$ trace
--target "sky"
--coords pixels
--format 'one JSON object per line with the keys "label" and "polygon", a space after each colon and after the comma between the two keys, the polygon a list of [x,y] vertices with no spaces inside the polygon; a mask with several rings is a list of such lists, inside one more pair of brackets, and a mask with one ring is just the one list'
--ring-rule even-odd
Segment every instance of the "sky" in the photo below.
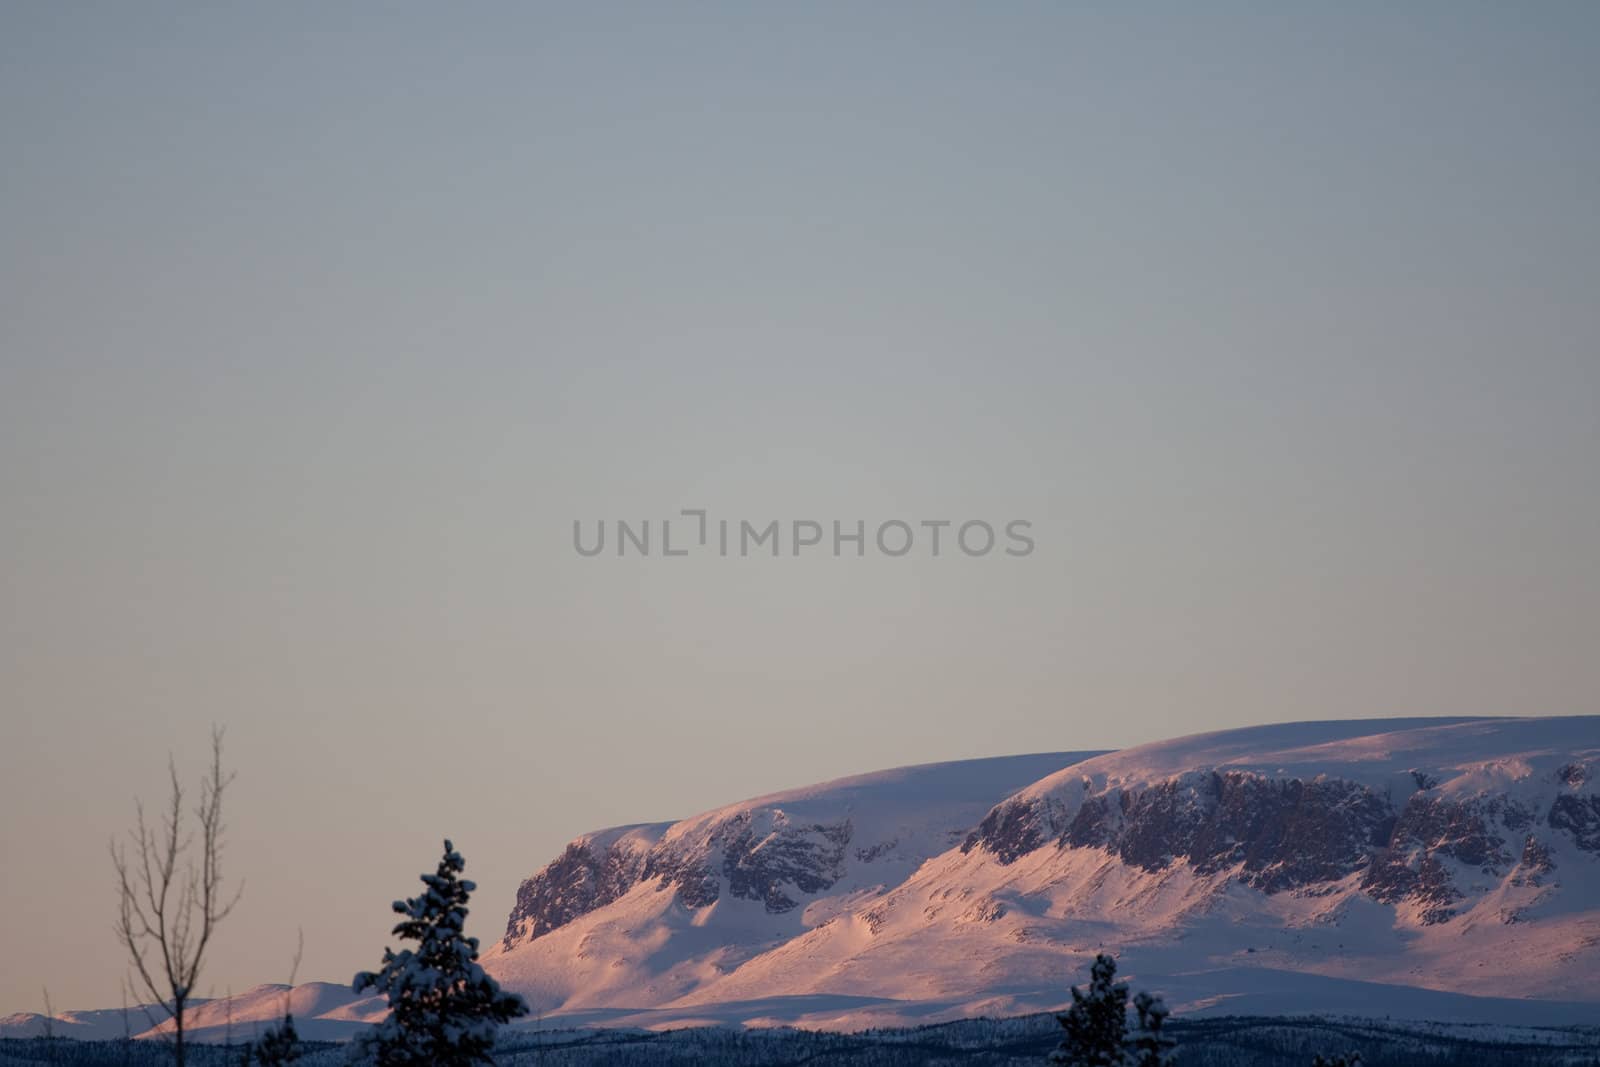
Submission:
{"label": "sky", "polygon": [[[1600,712],[1600,493],[1600,7],[1591,3],[1089,4],[61,4],[25,0],[0,6],[0,887],[0,1011],[117,1006],[123,976],[107,842],[163,794],[167,756],[197,782],[213,723],[227,729],[227,874],[245,884],[200,982],[205,994],[287,979],[297,928],[307,939],[300,979],[344,980],[379,961],[398,898],[452,836],[479,886],[469,932],[499,937],[519,883],[579,833],[614,824],[671,819],[771,790],[888,766],[1023,752],[1118,747],[1196,731],[1306,718]],[[678,518],[683,508],[730,520],[866,524],[868,549],[769,554],[579,555],[572,524]],[[1035,548],[1022,555],[929,552],[922,521],[1026,521]],[[877,552],[871,531],[896,519],[920,539],[903,557]]]}

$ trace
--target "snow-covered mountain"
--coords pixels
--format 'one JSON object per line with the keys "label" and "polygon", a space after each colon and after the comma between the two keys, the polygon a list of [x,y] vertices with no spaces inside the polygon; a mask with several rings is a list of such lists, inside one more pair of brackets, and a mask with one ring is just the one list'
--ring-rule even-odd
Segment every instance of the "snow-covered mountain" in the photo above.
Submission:
{"label": "snow-covered mountain", "polygon": [[1582,1020],[1600,1006],[1600,717],[1536,719],[1401,720],[1287,724],[1196,736],[1107,754],[1067,753],[905,768],[754,799],[681,821],[589,833],[523,884],[504,937],[484,954],[487,968],[553,1023],[789,1022],[840,1029],[977,1014],[1015,1014],[1058,1007],[1097,951],[1114,950],[1135,982],[1165,991],[1180,1011],[1332,1011],[1444,1019]]}
{"label": "snow-covered mountain", "polygon": [[[1308,1013],[1536,1025],[1592,1022],[1600,1013],[1600,716],[1538,719],[1425,719],[1285,724],[1194,736],[1109,753],[1069,752],[907,767],[759,797],[673,823],[643,824],[584,834],[522,885],[502,937],[484,948],[486,969],[533,1004],[532,1026],[791,1024],[835,1030],[980,1015],[1019,1015],[1061,1007],[1099,950],[1117,954],[1123,978],[1162,993],[1181,1016]],[[343,1038],[384,1016],[384,1003],[323,982],[294,988],[288,1002],[303,1037]],[[200,1041],[247,1036],[281,1016],[286,987],[266,986],[198,1006],[189,1027]],[[122,1036],[121,1012],[66,1013],[55,1032],[75,1036]],[[39,1032],[39,1016],[0,1019],[0,1037]]]}
{"label": "snow-covered mountain", "polygon": [[560,857],[523,883],[503,939],[484,953],[485,968],[544,1010],[572,1011],[667,1004],[703,990],[774,948],[875,901],[905,882],[928,860],[957,847],[992,806],[1031,782],[1095,753],[1056,753],[916,766],[854,777],[752,799],[678,822],[631,826],[589,834],[569,844]]}
{"label": "snow-covered mountain", "polygon": [[136,1036],[150,1027],[149,1019],[160,1010],[150,1005],[133,1005],[125,1012],[121,1009],[74,1010],[59,1012],[52,1016],[34,1012],[22,1012],[0,1017],[0,1038],[29,1038],[45,1036],[48,1031],[58,1037],[89,1041],[116,1040],[130,1034]]}
{"label": "snow-covered mountain", "polygon": [[[297,1033],[305,1040],[345,1040],[360,1028],[382,1019],[387,1013],[387,1005],[378,997],[354,994],[347,983],[307,982],[292,987],[272,982],[229,997],[213,999],[195,1008],[186,1018],[186,1030],[198,1041],[252,1041],[281,1021],[286,1010],[293,1014]],[[174,1026],[168,1019],[140,1035],[147,1038],[169,1034]]]}
{"label": "snow-covered mountain", "polygon": [[[348,985],[312,981],[294,986],[269,983],[226,997],[191,1000],[185,1027],[190,1039],[205,1042],[250,1042],[280,1022],[286,1009],[293,1013],[298,1034],[305,1040],[343,1040],[387,1014],[387,1007],[379,997],[353,995]],[[56,1036],[86,1041],[159,1038],[172,1032],[173,1025],[159,1006],[146,1004],[115,1009],[58,1012],[51,1028]],[[45,1016],[37,1013],[20,1013],[0,1018],[0,1038],[39,1037],[45,1033]]]}

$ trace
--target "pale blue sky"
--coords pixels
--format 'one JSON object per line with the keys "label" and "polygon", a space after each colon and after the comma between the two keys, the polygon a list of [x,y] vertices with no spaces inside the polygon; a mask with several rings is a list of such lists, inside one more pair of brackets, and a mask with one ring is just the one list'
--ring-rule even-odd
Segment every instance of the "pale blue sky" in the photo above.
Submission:
{"label": "pale blue sky", "polygon": [[[1305,717],[1599,711],[1600,449],[1600,8],[1593,4],[197,5],[13,3],[0,8],[0,798],[2,1011],[38,1008],[41,982],[64,1008],[118,1003],[107,839],[159,785],[168,749],[197,771],[209,722],[225,723],[238,770],[231,864],[250,884],[208,971],[215,991],[284,978],[296,925],[307,929],[306,978],[343,978],[378,961],[393,899],[452,834],[482,884],[475,933],[497,937],[518,880],[588,828],[681,816],[753,793],[887,765],[1003,753],[1116,746],[1197,730]],[[662,517],[688,506],[738,518],[1031,518],[1039,548],[1026,559],[583,560],[571,550],[572,519]],[[449,784],[421,792],[407,783],[424,763]]]}

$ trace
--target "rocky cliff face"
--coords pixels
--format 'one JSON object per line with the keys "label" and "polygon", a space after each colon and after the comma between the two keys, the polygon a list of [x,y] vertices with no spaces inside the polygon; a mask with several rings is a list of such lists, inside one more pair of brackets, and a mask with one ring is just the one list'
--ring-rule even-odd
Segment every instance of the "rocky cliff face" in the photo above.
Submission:
{"label": "rocky cliff face", "polygon": [[537,938],[621,897],[643,877],[649,852],[635,840],[608,842],[580,839],[569,844],[561,856],[520,886],[515,904],[508,921],[503,943],[508,946],[520,941]]}
{"label": "rocky cliff face", "polygon": [[572,841],[558,858],[522,883],[500,947],[507,950],[541,937],[614,902],[635,889],[670,894],[685,908],[700,909],[726,899],[758,903],[767,915],[784,915],[835,889],[895,883],[919,863],[957,843],[986,808],[1039,773],[1066,765],[1087,753],[1061,753],[933,765],[856,778],[757,799],[677,823],[650,824],[600,832]]}
{"label": "rocky cliff face", "polygon": [[685,906],[698,907],[715,902],[723,884],[732,897],[761,902],[768,914],[781,914],[798,906],[794,896],[815,895],[831,888],[843,877],[846,850],[854,831],[849,817],[832,823],[793,824],[781,811],[740,812],[717,823],[704,840],[683,846],[661,848],[646,867],[645,878],[659,877],[658,888],[664,890],[676,886]]}
{"label": "rocky cliff face", "polygon": [[1060,849],[1100,849],[1145,872],[1163,871],[1181,862],[1201,876],[1231,871],[1237,881],[1268,894],[1326,886],[1360,874],[1360,888],[1376,902],[1411,905],[1424,926],[1449,921],[1470,892],[1510,876],[1530,885],[1553,869],[1551,835],[1562,835],[1580,851],[1600,856],[1600,795],[1582,792],[1589,777],[1587,764],[1566,764],[1542,781],[1519,782],[1515,793],[1446,794],[1433,774],[1412,770],[1404,796],[1396,797],[1394,781],[1378,785],[1331,776],[1277,777],[1255,771],[1203,769],[1136,786],[1110,785],[1099,788],[1085,776],[1066,795],[1022,795],[998,805],[963,842],[962,851],[983,850],[1004,866],[1049,844]]}
{"label": "rocky cliff face", "polygon": [[[561,856],[522,884],[502,943],[507,947],[536,938],[616,900],[636,886],[648,885],[658,892],[672,892],[686,908],[701,908],[715,903],[724,895],[762,904],[768,914],[782,914],[798,906],[799,900],[831,889],[844,876],[847,852],[855,836],[849,817],[831,822],[794,822],[780,809],[739,810],[711,822],[697,833],[678,835],[643,847],[637,835],[610,844],[582,839],[569,844]],[[880,841],[872,848],[858,850],[858,861],[868,864],[895,846]]]}
{"label": "rocky cliff face", "polygon": [[546,1014],[659,1026],[716,1019],[856,1027],[914,1018],[1052,1010],[1098,951],[1114,951],[1142,984],[1169,993],[1179,1011],[1398,1010],[1399,990],[1433,1013],[1454,995],[1463,1017],[1476,1018],[1486,998],[1600,1004],[1600,716],[1573,719],[1417,720],[1293,723],[1182,738],[1112,753],[1034,757],[904,769],[755,799],[683,821],[586,835],[524,884],[504,939],[487,950],[484,966]]}
{"label": "rocky cliff face", "polygon": [[1140,790],[1115,788],[1095,794],[1085,782],[1086,797],[1075,809],[1052,811],[1031,800],[1010,801],[991,812],[963,845],[963,849],[984,848],[1006,864],[1054,839],[1060,847],[1104,849],[1144,871],[1160,870],[1181,859],[1203,874],[1237,866],[1245,883],[1268,892],[1341,878],[1361,865],[1389,836],[1396,818],[1385,799],[1349,782],[1278,780],[1251,773],[1203,771],[1181,775]]}

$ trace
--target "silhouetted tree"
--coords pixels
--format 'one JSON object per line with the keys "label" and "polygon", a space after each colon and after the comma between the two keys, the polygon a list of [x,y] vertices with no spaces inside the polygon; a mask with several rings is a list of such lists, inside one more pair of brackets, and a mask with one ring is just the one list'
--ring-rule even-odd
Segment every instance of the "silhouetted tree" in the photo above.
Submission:
{"label": "silhouetted tree", "polygon": [[293,1022],[292,1013],[286,1011],[281,1020],[266,1032],[251,1046],[250,1053],[254,1063],[269,1067],[276,1067],[293,1062],[301,1058],[304,1052]]}
{"label": "silhouetted tree", "polygon": [[1067,1034],[1051,1058],[1051,1062],[1069,1067],[1122,1067],[1127,1027],[1128,986],[1115,980],[1116,965],[1113,958],[1103,953],[1098,955],[1091,968],[1091,977],[1087,990],[1072,987],[1073,1006],[1066,1012],[1056,1017]]}
{"label": "silhouetted tree", "polygon": [[463,935],[468,899],[476,884],[459,878],[465,862],[447,839],[435,874],[420,876],[427,890],[418,897],[395,902],[392,909],[405,918],[391,931],[398,939],[417,943],[417,949],[385,950],[381,971],[357,973],[353,983],[354,993],[377,990],[387,995],[392,1014],[352,1043],[350,1059],[356,1063],[375,1063],[383,1067],[434,1065],[453,1067],[493,1062],[489,1053],[498,1027],[529,1011],[521,996],[503,991],[478,963],[478,939]]}
{"label": "silhouetted tree", "polygon": [[276,1067],[299,1060],[304,1053],[292,1019],[291,999],[298,971],[303,955],[303,928],[297,934],[297,948],[292,964],[284,996],[283,1014],[281,1020],[258,1039],[249,1049],[246,1063],[252,1057],[256,1063],[269,1067]]}
{"label": "silhouetted tree", "polygon": [[1115,981],[1116,966],[1114,958],[1103,953],[1096,956],[1087,990],[1072,987],[1073,1006],[1056,1017],[1067,1034],[1052,1055],[1050,1062],[1068,1067],[1167,1067],[1174,1062],[1176,1042],[1162,1032],[1168,1012],[1162,1000],[1143,991],[1134,998],[1139,1027],[1136,1034],[1129,1036],[1127,1012],[1129,993],[1127,984]]}
{"label": "silhouetted tree", "polygon": [[[185,1022],[187,1005],[195,990],[213,934],[238,901],[242,886],[229,898],[224,895],[222,865],[224,792],[234,776],[222,770],[222,731],[212,729],[212,760],[208,775],[201,782],[199,804],[189,813],[185,808],[185,794],[174,763],[169,757],[170,800],[158,826],[149,826],[142,801],[136,801],[137,821],[129,835],[132,850],[113,839],[110,849],[117,879],[119,908],[116,932],[143,987],[173,1022],[173,1052],[178,1067],[185,1064]],[[185,817],[192,814],[197,826],[191,830]]]}
{"label": "silhouetted tree", "polygon": [[1140,1029],[1130,1043],[1130,1060],[1134,1067],[1168,1067],[1175,1062],[1176,1040],[1162,1032],[1164,1024],[1169,1012],[1162,999],[1142,990],[1133,999]]}
{"label": "silhouetted tree", "polygon": [[53,1064],[57,1061],[54,1026],[55,1022],[55,1015],[50,995],[47,987],[42,987],[43,1001],[45,1010],[42,1019],[42,1027],[43,1035],[46,1045],[48,1061]]}

